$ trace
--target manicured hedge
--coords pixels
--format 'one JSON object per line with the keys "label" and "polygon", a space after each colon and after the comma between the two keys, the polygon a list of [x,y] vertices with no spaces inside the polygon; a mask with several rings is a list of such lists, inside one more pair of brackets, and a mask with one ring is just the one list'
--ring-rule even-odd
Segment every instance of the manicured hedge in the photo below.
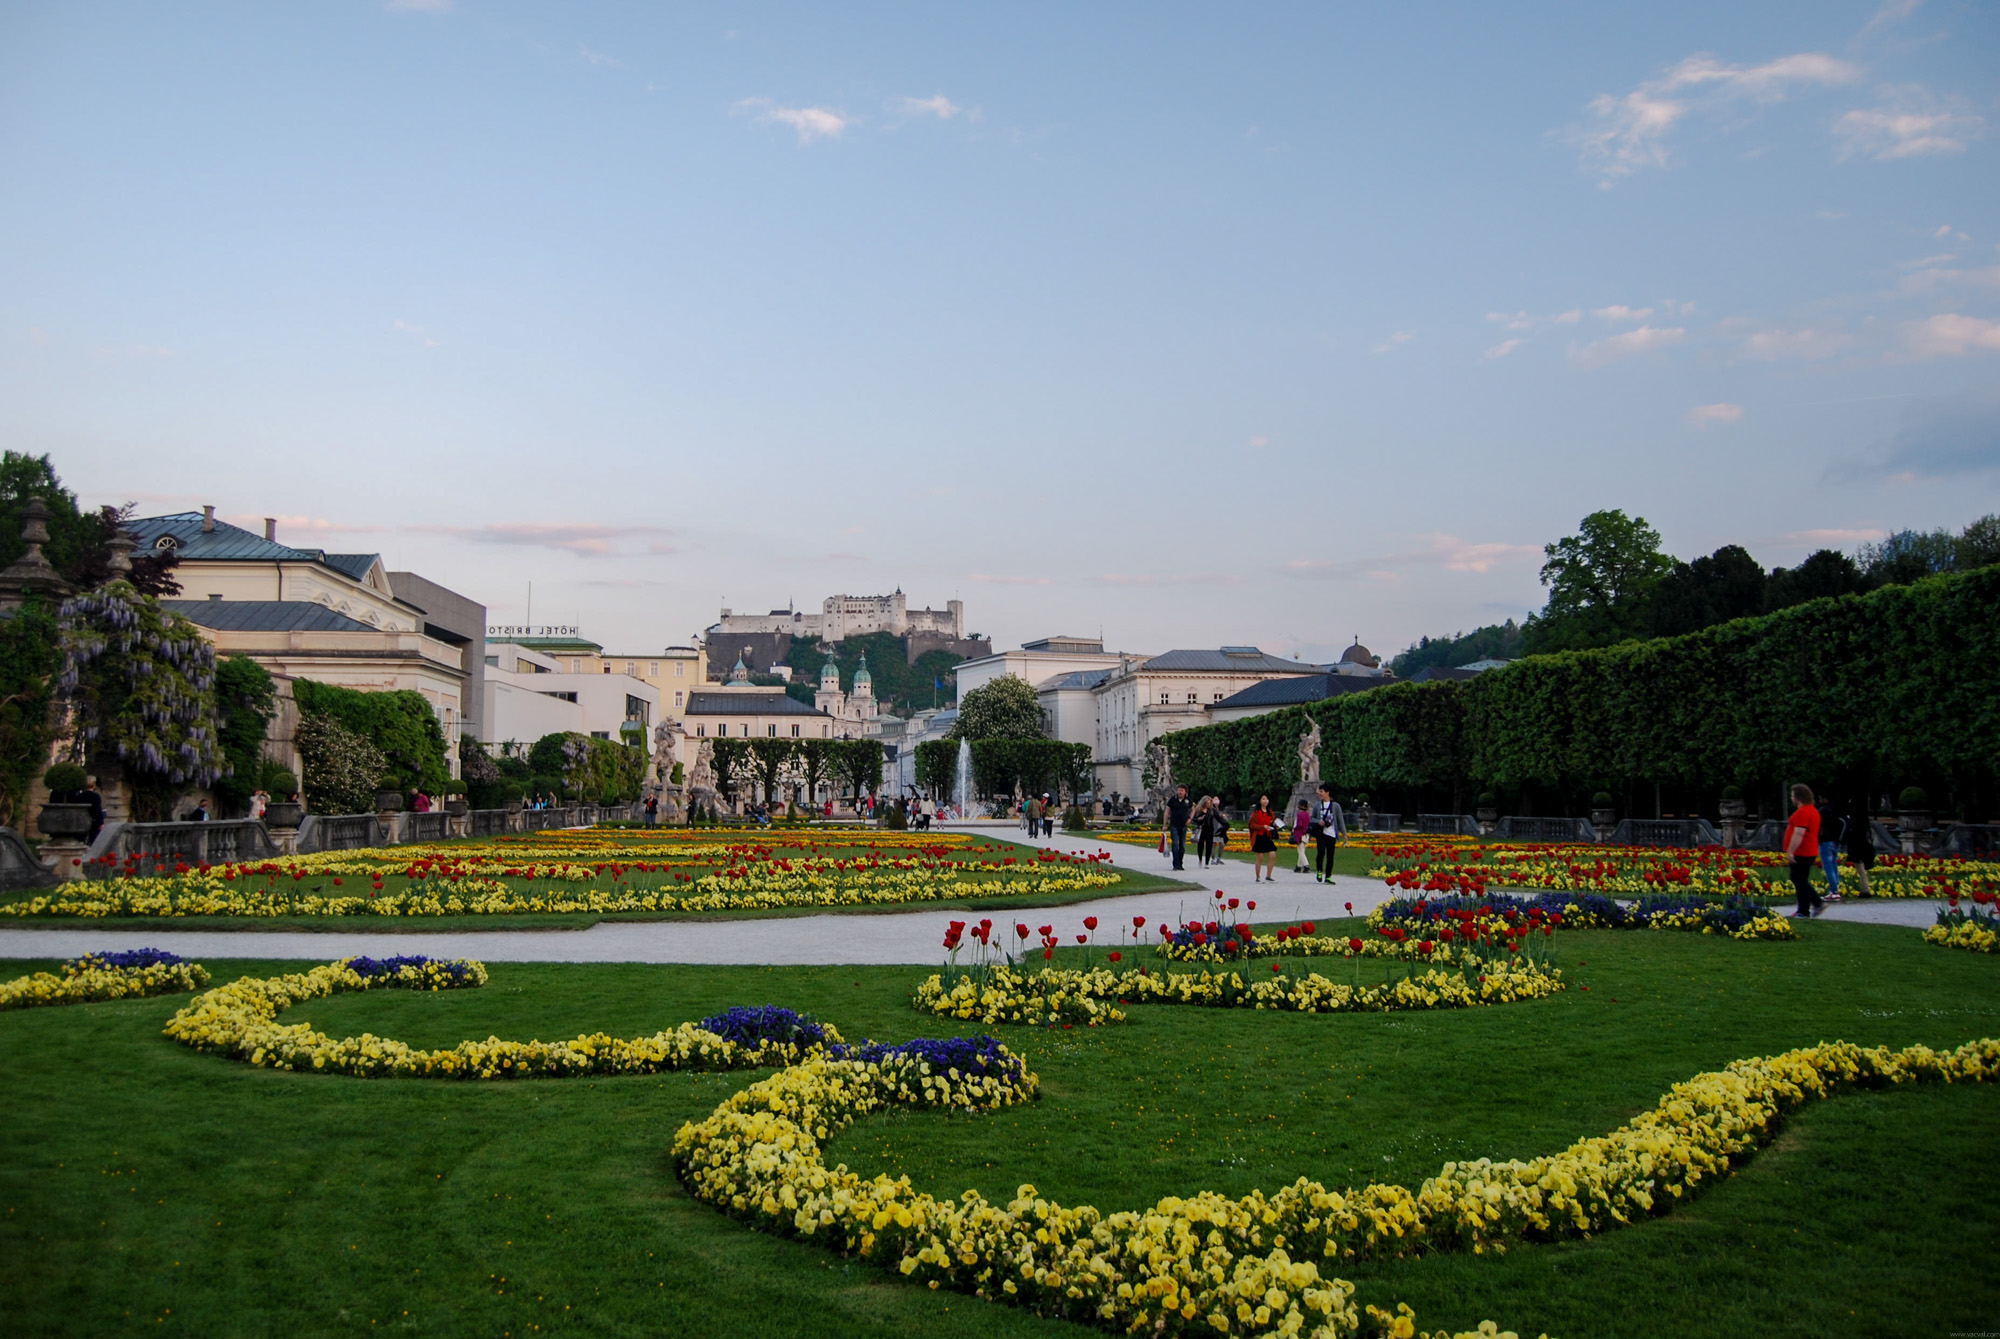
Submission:
{"label": "manicured hedge", "polygon": [[439,795],[449,777],[444,733],[436,715],[422,694],[412,690],[365,691],[303,679],[294,680],[293,693],[302,716],[322,716],[372,744],[382,754],[387,764],[378,784],[406,792],[420,789]]}
{"label": "manicured hedge", "polygon": [[1321,723],[1321,773],[1344,794],[1391,791],[1404,806],[1462,809],[1481,789],[1540,800],[1543,812],[1580,803],[1599,787],[1652,806],[1655,786],[1709,810],[1722,786],[1736,784],[1771,808],[1782,784],[1801,779],[1824,790],[1864,789],[1877,796],[1912,782],[1949,797],[1948,810],[1984,820],[2000,792],[2000,566],[1801,605],[1684,636],[1526,659],[1466,681],[1394,685],[1260,717],[1166,735],[1177,778],[1198,792],[1242,798],[1287,793],[1298,778],[1297,745],[1309,714]]}

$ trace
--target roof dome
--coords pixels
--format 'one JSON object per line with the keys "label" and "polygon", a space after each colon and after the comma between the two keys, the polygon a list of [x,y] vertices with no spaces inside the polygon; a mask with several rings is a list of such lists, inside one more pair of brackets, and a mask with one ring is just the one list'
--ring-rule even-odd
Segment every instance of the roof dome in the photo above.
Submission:
{"label": "roof dome", "polygon": [[855,685],[872,684],[872,674],[867,670],[865,653],[860,657],[857,670],[853,681]]}
{"label": "roof dome", "polygon": [[1379,661],[1369,649],[1362,645],[1357,639],[1341,656],[1341,663],[1350,663],[1372,668],[1379,668]]}

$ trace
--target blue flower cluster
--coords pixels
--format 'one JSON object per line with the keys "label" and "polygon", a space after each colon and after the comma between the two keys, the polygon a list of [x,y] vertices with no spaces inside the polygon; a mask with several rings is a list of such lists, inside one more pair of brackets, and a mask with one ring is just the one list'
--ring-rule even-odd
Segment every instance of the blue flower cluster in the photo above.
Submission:
{"label": "blue flower cluster", "polygon": [[717,1015],[702,1019],[699,1027],[738,1044],[754,1047],[762,1041],[804,1046],[824,1043],[826,1036],[823,1026],[810,1015],[775,1005],[760,1006],[734,1006]]}
{"label": "blue flower cluster", "polygon": [[997,1067],[1002,1072],[1021,1065],[1020,1058],[1004,1050],[996,1038],[988,1034],[970,1038],[931,1039],[921,1038],[894,1044],[866,1042],[846,1049],[840,1057],[867,1063],[928,1062],[937,1071],[956,1069],[961,1073],[992,1071]]}
{"label": "blue flower cluster", "polygon": [[134,970],[157,966],[170,966],[186,960],[177,955],[154,947],[119,952],[87,954],[64,963],[62,971],[67,975],[75,975],[83,971],[112,969],[119,970]]}
{"label": "blue flower cluster", "polygon": [[1754,899],[1737,894],[1719,900],[1700,896],[1650,895],[1628,904],[1603,894],[1580,892],[1545,892],[1531,898],[1497,892],[1478,896],[1455,894],[1393,899],[1381,905],[1379,913],[1382,923],[1435,923],[1468,911],[1479,915],[1504,917],[1511,912],[1524,918],[1531,909],[1563,916],[1565,923],[1578,928],[1651,928],[1656,921],[1683,922],[1690,917],[1719,932],[1734,932],[1758,917],[1768,915],[1768,909]]}
{"label": "blue flower cluster", "polygon": [[445,975],[455,986],[471,983],[474,975],[474,964],[461,960],[432,959],[424,955],[407,955],[381,959],[359,956],[347,960],[345,966],[365,979],[396,975],[404,969],[429,969],[432,973]]}

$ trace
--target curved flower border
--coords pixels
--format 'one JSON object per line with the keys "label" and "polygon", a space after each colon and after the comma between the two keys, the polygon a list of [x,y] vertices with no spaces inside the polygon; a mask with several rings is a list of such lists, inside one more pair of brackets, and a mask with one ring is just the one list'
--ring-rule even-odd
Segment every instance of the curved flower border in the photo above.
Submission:
{"label": "curved flower border", "polygon": [[[1920,1045],[1899,1051],[1835,1042],[1737,1062],[1676,1085],[1653,1109],[1607,1135],[1583,1139],[1557,1154],[1523,1161],[1449,1162],[1416,1191],[1390,1184],[1337,1192],[1304,1178],[1269,1195],[1168,1197],[1146,1210],[1104,1213],[1091,1206],[1064,1207],[1024,1185],[1002,1206],[969,1189],[956,1200],[938,1200],[901,1178],[867,1178],[823,1162],[826,1139],[861,1116],[895,1103],[989,1111],[1033,1095],[1033,1076],[1015,1068],[972,1074],[904,1063],[871,1065],[816,1056],[737,1092],[704,1120],[683,1125],[672,1142],[677,1172],[695,1196],[762,1229],[872,1259],[903,1277],[1125,1332],[1300,1335],[1344,1339],[1362,1328],[1349,1282],[1320,1274],[1318,1262],[1458,1249],[1485,1253],[1510,1243],[1592,1234],[1662,1211],[1770,1140],[1785,1112],[1846,1089],[1923,1081],[1988,1082],[2000,1071],[2000,1039],[1986,1038],[1943,1053]],[[1372,1318],[1407,1336],[1415,1329],[1406,1307],[1393,1317],[1370,1308]]]}
{"label": "curved flower border", "polygon": [[58,973],[39,972],[0,984],[0,1010],[145,997],[196,990],[207,984],[211,976],[203,966],[158,949],[145,949],[113,954],[91,954],[63,963]]}

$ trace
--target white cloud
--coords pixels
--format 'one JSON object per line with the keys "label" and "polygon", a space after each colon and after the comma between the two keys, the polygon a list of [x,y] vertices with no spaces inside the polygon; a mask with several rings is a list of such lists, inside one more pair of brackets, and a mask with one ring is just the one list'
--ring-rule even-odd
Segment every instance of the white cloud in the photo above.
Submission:
{"label": "white cloud", "polygon": [[1789,330],[1777,329],[1755,332],[1744,340],[1744,351],[1755,357],[1774,360],[1787,358],[1813,360],[1831,357],[1845,349],[1852,341],[1851,337],[1840,331],[1828,328]]}
{"label": "white cloud", "polygon": [[1840,144],[1840,159],[1871,158],[1881,161],[1959,153],[1966,149],[1968,142],[1984,134],[1986,120],[1959,100],[1940,100],[1918,86],[1881,89],[1882,102],[1876,107],[1848,111],[1835,122],[1834,133]]}
{"label": "white cloud", "polygon": [[1861,41],[1868,39],[1881,29],[1892,26],[1908,18],[1920,5],[1923,0],[1887,0],[1858,34],[1856,40]]}
{"label": "white cloud", "polygon": [[1266,446],[1270,443],[1268,436],[1262,435],[1254,436],[1249,439],[1248,445],[1254,448],[1261,448]]}
{"label": "white cloud", "polygon": [[895,109],[905,118],[929,116],[944,121],[963,115],[976,120],[978,116],[976,109],[968,113],[967,109],[956,104],[941,93],[928,98],[903,97],[895,105]]}
{"label": "white cloud", "polygon": [[754,114],[759,124],[782,124],[794,129],[802,146],[821,138],[837,138],[856,121],[845,113],[825,107],[791,107],[780,105],[767,98],[757,97],[739,101],[732,110],[740,114]]}
{"label": "white cloud", "polygon": [[1534,324],[1534,320],[1525,310],[1512,313],[1490,312],[1485,316],[1487,321],[1499,324],[1510,330],[1530,330]]}
{"label": "white cloud", "polygon": [[1926,292],[1949,287],[2000,288],[2000,265],[1975,268],[1953,268],[1934,263],[1955,258],[1947,256],[1928,258],[1924,261],[1916,263],[1925,267],[1905,276],[1900,285],[1901,290],[1908,292]]}
{"label": "white cloud", "polygon": [[1583,313],[1580,309],[1570,309],[1551,318],[1552,322],[1573,324],[1580,321]]}
{"label": "white cloud", "polygon": [[1912,356],[1920,358],[1941,355],[1957,355],[1972,351],[2000,351],[2000,320],[1991,320],[1958,314],[1939,314],[1922,321],[1910,322],[1901,329],[1904,344]]}
{"label": "white cloud", "polygon": [[1386,340],[1374,347],[1373,352],[1380,353],[1390,352],[1415,338],[1414,332],[1408,331],[1398,331],[1389,336]]}
{"label": "white cloud", "polygon": [[1486,350],[1480,357],[1484,360],[1496,360],[1505,357],[1517,349],[1524,341],[1519,338],[1511,338]]}
{"label": "white cloud", "polygon": [[1716,403],[1694,407],[1689,411],[1688,419],[1695,427],[1704,428],[1719,424],[1735,423],[1741,419],[1744,411],[1740,405],[1729,403]]}
{"label": "white cloud", "polygon": [[1622,305],[1614,305],[1592,310],[1592,314],[1604,320],[1625,323],[1640,321],[1652,315],[1654,310],[1652,307],[1634,308]]}
{"label": "white cloud", "polygon": [[1633,330],[1620,333],[1581,347],[1571,346],[1570,357],[1583,366],[1596,366],[1629,356],[1658,351],[1685,339],[1686,329],[1678,327],[1657,328],[1645,324]]}
{"label": "white cloud", "polygon": [[1660,76],[1621,96],[1601,95],[1588,104],[1592,123],[1571,131],[1570,138],[1579,148],[1583,168],[1598,175],[1603,186],[1648,167],[1665,167],[1670,160],[1666,142],[1673,128],[1694,111],[1741,99],[1764,103],[1781,100],[1796,87],[1852,83],[1862,77],[1859,67],[1823,53],[1809,52],[1786,56],[1755,66],[1726,65],[1705,52],[1688,57]]}

